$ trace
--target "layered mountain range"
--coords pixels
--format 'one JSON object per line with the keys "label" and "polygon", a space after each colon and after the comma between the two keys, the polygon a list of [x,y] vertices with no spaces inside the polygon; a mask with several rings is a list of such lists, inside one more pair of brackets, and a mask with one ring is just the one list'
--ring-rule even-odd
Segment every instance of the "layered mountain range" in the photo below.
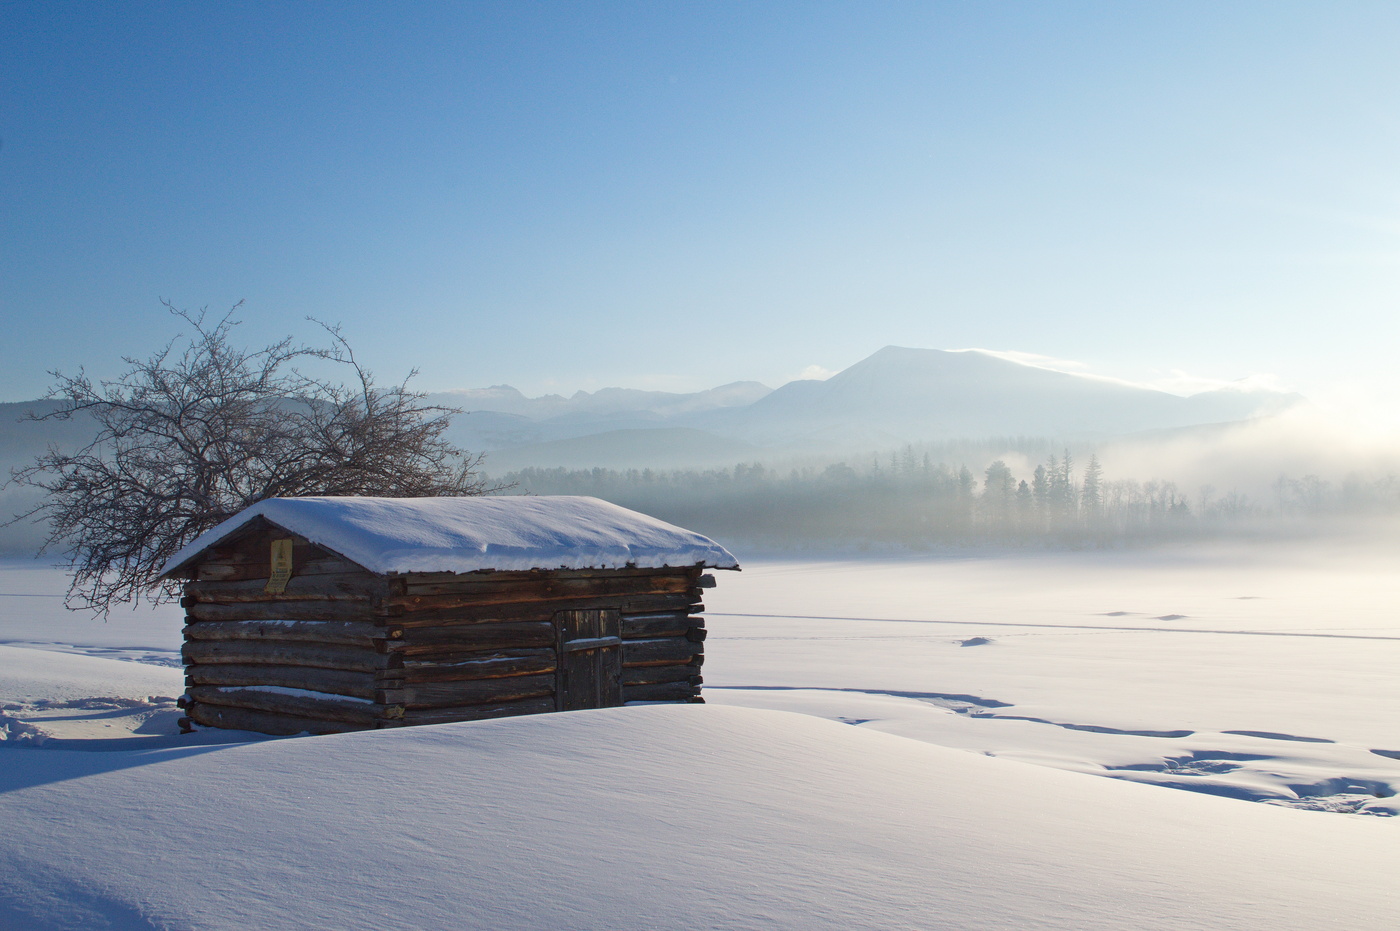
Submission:
{"label": "layered mountain range", "polygon": [[584,467],[701,466],[775,455],[838,455],[915,443],[997,437],[1047,437],[1061,441],[1095,443],[1126,435],[1244,421],[1274,414],[1303,400],[1297,394],[1226,387],[1186,397],[1106,379],[1047,370],[976,351],[943,351],[890,346],[826,380],[793,381],[773,391],[753,382],[740,382],[689,395],[616,389],[529,399],[507,386],[434,396],[434,400],[465,409],[452,426],[453,439],[465,447],[488,452],[488,464],[494,474],[527,465]]}
{"label": "layered mountain range", "polygon": [[[926,442],[999,437],[1035,437],[1088,445],[1148,431],[1189,429],[1268,416],[1299,402],[1300,396],[1277,392],[1224,388],[1187,397],[1098,378],[1046,370],[977,351],[948,351],[887,347],[826,380],[793,381],[773,391],[757,382],[738,382],[691,394],[616,388],[530,398],[508,385],[435,394],[429,401],[463,410],[451,425],[449,438],[469,451],[487,453],[486,466],[494,476],[526,466],[641,468],[701,467],[788,456],[841,456]],[[53,401],[0,405],[0,469],[26,464],[50,444],[71,449],[91,434],[87,420],[23,422],[24,414],[52,410]]]}

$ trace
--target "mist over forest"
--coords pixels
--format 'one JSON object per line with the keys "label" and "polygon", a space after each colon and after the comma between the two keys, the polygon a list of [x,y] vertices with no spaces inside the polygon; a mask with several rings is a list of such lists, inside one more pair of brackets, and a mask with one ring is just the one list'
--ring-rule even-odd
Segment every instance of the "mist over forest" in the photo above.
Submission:
{"label": "mist over forest", "polygon": [[1022,439],[982,444],[970,442],[916,445],[823,464],[766,465],[758,461],[711,469],[524,468],[498,477],[511,493],[593,495],[724,540],[772,549],[926,548],[994,545],[1092,547],[1159,541],[1288,534],[1304,535],[1400,514],[1400,479],[1392,472],[1374,478],[1354,471],[1336,480],[1315,474],[1279,474],[1261,490],[1251,492],[1207,483],[1187,486],[1169,479],[1144,479],[1108,472],[1093,451],[1084,457],[1049,440]]}
{"label": "mist over forest", "polygon": [[[447,436],[455,445],[483,456],[483,468],[502,493],[594,495],[728,542],[783,550],[1000,546],[1092,547],[1257,534],[1311,534],[1340,523],[1390,517],[1400,511],[1400,445],[1377,438],[1291,393],[1226,387],[1183,397],[1147,388],[1041,369],[983,353],[888,347],[828,379],[791,382],[774,390],[749,381],[688,394],[622,389],[528,398],[507,385],[428,397],[455,410]],[[96,428],[85,414],[69,420],[35,419],[54,409],[52,400],[0,405],[0,467],[22,468],[49,447],[80,447]],[[47,537],[45,527],[21,520],[0,528],[0,553],[31,556]],[[22,514],[39,504],[34,488],[0,487],[0,514]]]}

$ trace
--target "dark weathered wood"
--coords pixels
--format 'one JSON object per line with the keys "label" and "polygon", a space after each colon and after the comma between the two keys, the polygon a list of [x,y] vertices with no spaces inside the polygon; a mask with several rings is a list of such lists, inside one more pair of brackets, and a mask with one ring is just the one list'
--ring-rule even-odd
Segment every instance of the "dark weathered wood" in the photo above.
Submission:
{"label": "dark weathered wood", "polygon": [[454,656],[437,657],[427,660],[406,657],[403,661],[402,677],[406,684],[459,681],[496,678],[553,672],[556,667],[556,652],[549,648],[526,649],[471,653]]}
{"label": "dark weathered wood", "polygon": [[339,733],[363,729],[361,725],[291,715],[245,708],[195,702],[187,708],[187,716],[198,725],[250,731],[272,735],[283,736],[304,733],[320,734]]}
{"label": "dark weathered wood", "polygon": [[703,681],[700,665],[689,665],[651,666],[624,668],[621,674],[622,686],[645,685],[672,682],[687,682],[693,685],[699,685]]}
{"label": "dark weathered wood", "polygon": [[487,650],[514,647],[552,647],[556,636],[553,624],[546,620],[448,626],[437,628],[407,628],[402,637],[386,647],[407,656],[417,656],[447,654],[478,650]]}
{"label": "dark weathered wood", "polygon": [[370,726],[382,716],[382,707],[374,703],[329,695],[301,695],[267,691],[251,686],[197,686],[189,689],[189,697],[196,702],[250,709],[323,720]]}
{"label": "dark weathered wood", "polygon": [[661,637],[684,635],[686,631],[697,624],[697,618],[684,611],[634,615],[624,615],[621,624],[621,634],[624,639],[651,639]]}
{"label": "dark weathered wood", "polygon": [[509,702],[426,709],[409,709],[404,712],[401,720],[404,725],[426,725],[485,719],[506,716],[545,713],[555,710],[553,697],[544,697]]}
{"label": "dark weathered wood", "polygon": [[455,706],[519,700],[554,695],[555,675],[549,674],[454,682],[419,684],[407,684],[401,689],[376,692],[376,702],[387,705],[402,705],[408,709]]}
{"label": "dark weathered wood", "polygon": [[622,696],[624,702],[639,701],[691,701],[699,695],[700,687],[686,682],[669,682],[645,685],[623,685]]}
{"label": "dark weathered wood", "polygon": [[640,578],[662,576],[670,577],[681,576],[692,580],[699,577],[703,570],[696,567],[626,567],[617,569],[562,569],[501,570],[487,569],[464,573],[449,572],[396,574],[390,577],[417,584],[486,584],[542,580],[548,578],[567,580],[583,580],[609,578]]}
{"label": "dark weathered wood", "polygon": [[691,614],[703,613],[705,609],[699,598],[688,594],[676,594],[674,595],[654,595],[635,597],[624,599],[621,606],[622,614],[627,615],[679,611]]}
{"label": "dark weathered wood", "polygon": [[653,665],[678,665],[693,664],[698,665],[703,662],[703,645],[688,640],[682,637],[671,637],[651,640],[631,640],[623,642],[622,660],[625,667]]}
{"label": "dark weathered wood", "polygon": [[310,667],[242,664],[202,664],[186,667],[186,681],[188,685],[263,685],[305,689],[334,694],[373,699],[376,693],[377,680],[374,672],[346,671]]}
{"label": "dark weathered wood", "polygon": [[405,583],[406,595],[389,595],[385,604],[402,607],[407,612],[530,602],[554,602],[570,600],[667,595],[688,596],[689,582],[684,576],[653,576],[583,579],[546,579],[473,585],[462,583],[417,584],[410,575]]}
{"label": "dark weathered wood", "polygon": [[375,611],[369,602],[307,600],[282,602],[268,601],[227,604],[196,603],[187,609],[187,615],[199,621],[257,620],[371,620],[375,618]]}
{"label": "dark weathered wood", "polygon": [[238,530],[233,536],[200,554],[199,559],[185,570],[182,577],[188,577],[231,580],[267,578],[270,570],[270,542],[274,539],[292,538],[293,542],[292,572],[294,576],[318,574],[327,570],[344,571],[344,567],[353,565],[332,552],[259,517]]}
{"label": "dark weathered wood", "polygon": [[[210,558],[200,562],[195,569],[195,575],[199,580],[216,581],[266,580],[270,568],[268,558],[264,555],[260,561],[230,559],[218,560]],[[347,560],[332,556],[299,560],[294,545],[293,568],[293,577],[305,577],[363,571],[359,566]]]}
{"label": "dark weathered wood", "polygon": [[560,634],[559,648],[560,652],[556,704],[560,711],[616,706],[621,703],[620,692],[620,613],[615,609],[559,611],[554,619]]}
{"label": "dark weathered wood", "polygon": [[185,583],[185,594],[197,603],[234,604],[249,602],[326,601],[369,601],[388,592],[387,582],[382,578],[359,571],[355,572],[306,576],[293,575],[288,581],[286,591],[272,596],[264,591],[265,579],[242,581],[196,581]]}
{"label": "dark weathered wood", "polygon": [[260,640],[269,639],[313,642],[336,645],[349,645],[374,648],[377,641],[391,638],[394,632],[366,621],[313,620],[301,621],[240,620],[236,621],[199,621],[184,627],[184,639],[206,641],[229,640]]}
{"label": "dark weathered wood", "polygon": [[185,664],[233,663],[288,665],[359,671],[401,667],[402,659],[394,654],[380,654],[368,649],[290,641],[190,641],[183,643],[182,654]]}

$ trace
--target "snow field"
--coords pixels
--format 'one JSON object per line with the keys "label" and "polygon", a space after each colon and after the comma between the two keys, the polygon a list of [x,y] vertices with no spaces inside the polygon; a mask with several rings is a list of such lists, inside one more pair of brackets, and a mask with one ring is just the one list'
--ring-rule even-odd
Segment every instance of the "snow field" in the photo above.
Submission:
{"label": "snow field", "polygon": [[752,560],[708,594],[707,706],[646,706],[320,738],[271,740],[234,732],[173,733],[180,673],[178,608],[117,615],[104,624],[56,611],[57,574],[16,563],[0,568],[0,824],[0,927],[18,929],[430,928],[579,928],[1260,929],[1393,927],[1400,915],[1391,875],[1400,844],[1399,790],[1400,634],[1392,553],[1336,546],[1327,551],[1096,553],[832,561]]}
{"label": "snow field", "polygon": [[798,715],[727,707],[649,706],[390,731],[141,753],[13,752],[0,776],[0,808],[11,840],[0,847],[0,915],[17,928],[384,928],[598,929],[684,927],[724,929],[1163,929],[1383,927],[1400,917],[1390,869],[1400,854],[1400,835],[1379,819],[1328,817],[1116,782],[989,758]]}

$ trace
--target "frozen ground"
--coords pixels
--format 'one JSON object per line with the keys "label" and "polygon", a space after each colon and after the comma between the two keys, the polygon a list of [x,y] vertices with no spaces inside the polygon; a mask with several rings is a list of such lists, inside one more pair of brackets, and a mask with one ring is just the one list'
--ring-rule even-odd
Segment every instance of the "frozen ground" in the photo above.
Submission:
{"label": "frozen ground", "polygon": [[805,712],[934,743],[1073,770],[1296,807],[1393,815],[1400,783],[1400,580],[1393,551],[1335,543],[1323,548],[1048,554],[989,558],[757,563],[741,574],[726,574],[708,600],[712,632],[705,670],[707,701]]}
{"label": "frozen ground", "polygon": [[322,738],[270,740],[224,731],[175,736],[180,609],[130,612],[101,623],[61,611],[62,575],[29,563],[0,564],[0,928],[16,928],[636,928],[1316,929],[1396,926],[1400,909],[1391,874],[1400,857],[1400,733],[1400,582],[1390,549],[1334,543],[1321,547],[817,561],[748,561],[708,593],[707,706],[634,708]]}

